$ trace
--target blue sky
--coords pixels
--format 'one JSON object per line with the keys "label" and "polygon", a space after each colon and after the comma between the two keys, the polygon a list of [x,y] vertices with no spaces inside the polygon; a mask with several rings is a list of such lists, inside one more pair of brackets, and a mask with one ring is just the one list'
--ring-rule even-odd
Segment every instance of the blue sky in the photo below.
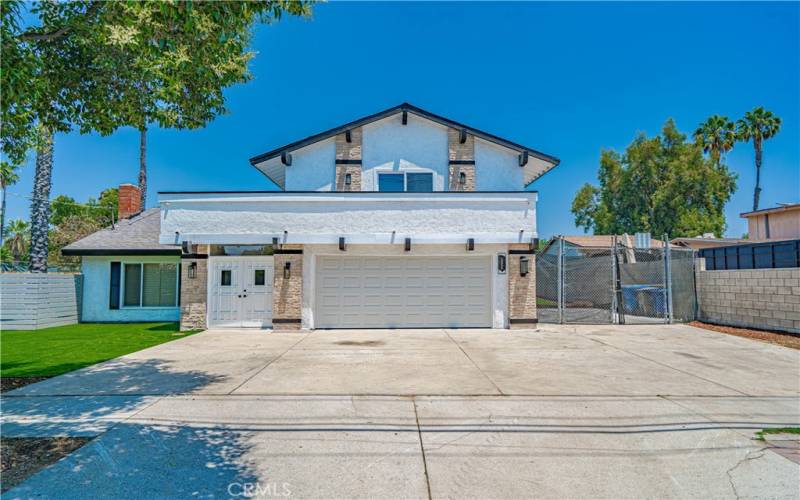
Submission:
{"label": "blue sky", "polygon": [[[588,3],[329,3],[316,6],[312,20],[289,19],[258,28],[252,44],[258,53],[251,65],[254,80],[226,91],[230,112],[199,131],[153,130],[149,136],[149,206],[155,205],[157,190],[271,189],[273,184],[248,164],[248,157],[404,101],[561,158],[562,164],[533,185],[540,193],[538,212],[540,236],[577,233],[569,208],[575,192],[584,182],[595,182],[601,148],[623,149],[640,130],[654,135],[669,116],[675,119],[680,129],[689,134],[706,117],[717,112],[735,119],[759,104],[783,118],[782,132],[765,145],[762,208],[800,200],[800,9],[799,3]],[[66,194],[82,201],[122,182],[135,182],[138,170],[138,133],[126,128],[109,137],[73,134],[56,136],[53,195]],[[729,236],[740,236],[747,228],[739,213],[751,209],[754,174],[752,145],[740,143],[729,156],[729,165],[739,176],[739,187],[726,208]],[[32,162],[23,169],[20,183],[9,190],[9,218],[27,217],[33,170]]]}

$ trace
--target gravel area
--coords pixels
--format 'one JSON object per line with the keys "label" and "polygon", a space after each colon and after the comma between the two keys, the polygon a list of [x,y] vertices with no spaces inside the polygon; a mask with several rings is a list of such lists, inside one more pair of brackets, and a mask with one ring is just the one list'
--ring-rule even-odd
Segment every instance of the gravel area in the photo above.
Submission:
{"label": "gravel area", "polygon": [[696,327],[736,336],[748,338],[786,347],[800,350],[800,335],[797,335],[789,333],[750,329],[716,325],[695,321],[688,324]]}
{"label": "gravel area", "polygon": [[68,455],[85,444],[93,438],[84,437],[57,437],[53,438],[0,438],[0,491],[5,491],[18,485],[40,470]]}
{"label": "gravel area", "polygon": [[6,392],[31,384],[51,378],[47,376],[41,376],[39,377],[4,377],[0,378],[0,392]]}

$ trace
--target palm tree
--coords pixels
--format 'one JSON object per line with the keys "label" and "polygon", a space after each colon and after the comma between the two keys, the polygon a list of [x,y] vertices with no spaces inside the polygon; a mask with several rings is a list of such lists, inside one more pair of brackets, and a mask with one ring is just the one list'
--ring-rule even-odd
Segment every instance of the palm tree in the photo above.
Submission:
{"label": "palm tree", "polygon": [[36,273],[47,273],[47,268],[49,237],[50,207],[49,199],[52,183],[53,155],[53,132],[43,127],[41,141],[37,148],[36,154],[34,184],[31,205],[31,227],[29,271]]}
{"label": "palm tree", "polygon": [[781,125],[781,119],[762,107],[758,107],[746,113],[744,117],[737,122],[737,138],[742,141],[746,142],[752,139],[755,152],[756,180],[754,195],[753,211],[758,210],[760,194],[760,172],[762,164],[763,141],[774,136],[779,132]]}
{"label": "palm tree", "polygon": [[9,237],[5,244],[12,256],[14,261],[18,262],[23,259],[28,250],[30,235],[30,226],[26,221],[19,219],[9,221],[7,229]]}
{"label": "palm tree", "polygon": [[725,154],[732,149],[736,141],[736,133],[734,123],[728,117],[717,115],[713,115],[700,125],[694,133],[695,142],[702,147],[704,152],[709,154],[718,168],[721,163],[721,156]]}
{"label": "palm tree", "polygon": [[5,162],[0,162],[0,187],[2,190],[2,205],[0,208],[0,248],[3,244],[6,210],[7,187],[14,184],[19,180],[19,176],[16,172],[18,167]]}

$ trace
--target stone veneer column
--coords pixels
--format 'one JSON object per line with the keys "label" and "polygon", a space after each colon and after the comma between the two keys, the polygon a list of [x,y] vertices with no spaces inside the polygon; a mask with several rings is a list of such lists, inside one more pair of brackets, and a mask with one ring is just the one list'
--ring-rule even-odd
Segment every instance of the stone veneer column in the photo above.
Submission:
{"label": "stone veneer column", "polygon": [[[345,133],[338,134],[335,139],[336,154],[335,161],[335,191],[361,191],[362,161],[362,128],[358,127],[350,130],[350,137],[351,141],[347,142]],[[351,184],[347,185],[345,181],[347,173],[351,175]]]}
{"label": "stone veneer column", "polygon": [[[196,245],[195,253],[181,256],[180,299],[180,330],[207,329],[207,304],[208,270],[208,257],[209,249],[208,245]],[[190,279],[188,273],[192,263],[196,263],[196,275],[194,279]]]}
{"label": "stone veneer column", "polygon": [[[448,128],[448,142],[449,164],[448,191],[476,191],[475,172],[474,141],[474,136],[470,134],[466,134],[466,139],[464,143],[460,143],[460,129]],[[459,182],[461,173],[465,173],[465,184]]]}
{"label": "stone veneer column", "polygon": [[[535,254],[530,251],[529,244],[510,244],[508,259],[508,315],[510,328],[528,328],[536,326],[538,320],[536,302],[536,277]],[[528,274],[524,277],[520,275],[520,257],[528,257]]]}
{"label": "stone veneer column", "polygon": [[[302,326],[302,294],[303,254],[302,245],[290,245],[286,244],[274,253],[274,274],[272,295],[273,299],[273,331],[299,330]],[[288,279],[284,278],[284,270],[286,263],[290,263],[290,275]]]}

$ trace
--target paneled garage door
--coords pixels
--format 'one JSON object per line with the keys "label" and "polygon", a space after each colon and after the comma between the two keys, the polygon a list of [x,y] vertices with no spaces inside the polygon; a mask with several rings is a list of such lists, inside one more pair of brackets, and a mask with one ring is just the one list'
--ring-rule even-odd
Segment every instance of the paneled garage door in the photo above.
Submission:
{"label": "paneled garage door", "polygon": [[315,328],[467,327],[491,327],[491,257],[485,256],[430,257],[426,256],[389,257],[319,256],[317,262],[315,308]]}

